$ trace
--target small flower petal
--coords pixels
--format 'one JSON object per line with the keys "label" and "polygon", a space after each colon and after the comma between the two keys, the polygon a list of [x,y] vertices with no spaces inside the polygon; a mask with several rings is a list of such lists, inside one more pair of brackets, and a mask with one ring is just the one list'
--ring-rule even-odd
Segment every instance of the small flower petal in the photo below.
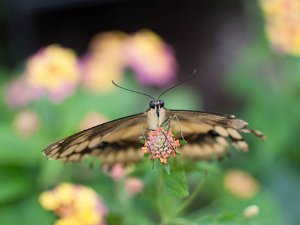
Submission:
{"label": "small flower petal", "polygon": [[118,163],[119,164],[115,164],[112,168],[110,172],[110,175],[114,181],[120,181],[126,174],[126,170],[123,165]]}
{"label": "small flower petal", "polygon": [[125,181],[125,189],[126,191],[129,195],[133,196],[143,191],[144,185],[144,184],[141,179],[140,179],[136,177],[128,177]]}
{"label": "small flower petal", "polygon": [[36,112],[35,112],[31,110],[26,110],[19,112],[16,116],[14,122],[14,126],[16,130],[21,136],[25,137],[29,137],[33,135],[39,129],[40,125],[40,121],[39,117]]}

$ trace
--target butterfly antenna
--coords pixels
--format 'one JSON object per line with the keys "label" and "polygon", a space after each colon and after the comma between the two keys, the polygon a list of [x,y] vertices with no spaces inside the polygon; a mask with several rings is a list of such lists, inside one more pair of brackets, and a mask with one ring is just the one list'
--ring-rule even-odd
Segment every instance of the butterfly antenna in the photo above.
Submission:
{"label": "butterfly antenna", "polygon": [[128,91],[140,94],[148,97],[154,100],[155,102],[155,98],[147,94],[133,90],[126,88],[123,87],[117,84],[112,80],[112,83],[117,87]]}
{"label": "butterfly antenna", "polygon": [[191,79],[196,75],[197,71],[198,70],[194,69],[193,73],[187,78],[184,80],[178,83],[162,92],[159,96],[158,99],[166,93],[172,89],[186,82]]}

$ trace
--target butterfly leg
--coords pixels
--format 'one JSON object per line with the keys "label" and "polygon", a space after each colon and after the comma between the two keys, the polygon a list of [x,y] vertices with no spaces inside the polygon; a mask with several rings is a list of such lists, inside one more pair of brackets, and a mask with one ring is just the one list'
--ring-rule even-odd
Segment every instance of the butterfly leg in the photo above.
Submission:
{"label": "butterfly leg", "polygon": [[145,136],[144,130],[150,131],[154,131],[154,129],[146,128],[148,127],[142,127],[142,134],[144,142],[145,143],[147,139],[146,134]]}
{"label": "butterfly leg", "polygon": [[180,131],[180,135],[182,139],[186,144],[187,142],[184,137],[182,131],[182,129],[181,129],[179,121],[177,115],[172,115],[174,116],[171,116],[162,123],[163,124],[167,124],[168,128],[169,126],[168,130],[170,127],[171,121],[175,119],[178,127]]}
{"label": "butterfly leg", "polygon": [[142,133],[144,140],[146,140],[146,136],[144,132],[144,130],[150,131],[154,131],[154,129],[151,129],[146,127],[142,127]]}

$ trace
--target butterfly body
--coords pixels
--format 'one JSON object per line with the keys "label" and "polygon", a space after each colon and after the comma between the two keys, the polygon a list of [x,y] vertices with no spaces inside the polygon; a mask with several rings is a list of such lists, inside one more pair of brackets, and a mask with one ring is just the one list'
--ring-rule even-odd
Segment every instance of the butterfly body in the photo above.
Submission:
{"label": "butterfly body", "polygon": [[140,138],[145,131],[158,129],[164,122],[168,120],[170,131],[176,131],[180,133],[187,142],[187,144],[179,148],[178,151],[182,157],[198,160],[204,160],[223,156],[227,151],[230,142],[238,149],[244,151],[248,151],[248,145],[243,139],[241,133],[252,133],[260,138],[264,138],[263,134],[258,131],[247,129],[248,123],[231,115],[227,115],[215,114],[197,111],[185,110],[169,110],[164,108],[164,102],[161,100],[154,100],[150,102],[150,107],[146,112],[125,117],[102,124],[77,133],[54,143],[48,146],[43,152],[49,159],[60,159],[69,162],[78,162],[85,156],[93,156],[101,159],[104,164],[112,165],[117,163],[121,163],[125,164],[138,162],[144,157],[141,148]]}
{"label": "butterfly body", "polygon": [[153,101],[150,102],[150,108],[146,111],[147,113],[147,120],[148,128],[151,129],[156,129],[167,119],[166,116],[166,110],[163,106],[163,104],[160,104],[159,100],[157,100],[155,105],[155,103],[152,104]]}

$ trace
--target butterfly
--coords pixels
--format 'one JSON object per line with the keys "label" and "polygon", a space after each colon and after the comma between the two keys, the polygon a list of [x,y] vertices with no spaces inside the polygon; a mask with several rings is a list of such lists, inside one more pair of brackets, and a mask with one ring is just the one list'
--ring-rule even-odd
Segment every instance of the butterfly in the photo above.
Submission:
{"label": "butterfly", "polygon": [[207,112],[188,110],[172,110],[164,108],[164,101],[160,99],[163,94],[182,83],[182,82],[166,90],[156,99],[146,94],[121,87],[113,82],[117,86],[123,89],[145,95],[152,98],[149,105],[149,109],[145,112],[121,118],[89,128],[62,139],[50,145],[42,153],[50,159],[60,159],[67,162],[79,162],[86,156],[93,156],[101,159],[102,163],[110,166],[118,163],[125,164],[137,163],[143,159],[144,155],[141,149],[142,145],[140,141],[141,134],[146,130],[155,130],[167,121],[171,130],[179,130],[184,139],[187,143],[176,150],[181,157],[196,160],[208,160],[214,158],[219,158],[227,154],[230,142],[236,149],[246,152],[249,148],[241,133],[251,133],[263,140],[265,135],[259,131],[246,128],[249,123],[232,115],[208,113]]}

